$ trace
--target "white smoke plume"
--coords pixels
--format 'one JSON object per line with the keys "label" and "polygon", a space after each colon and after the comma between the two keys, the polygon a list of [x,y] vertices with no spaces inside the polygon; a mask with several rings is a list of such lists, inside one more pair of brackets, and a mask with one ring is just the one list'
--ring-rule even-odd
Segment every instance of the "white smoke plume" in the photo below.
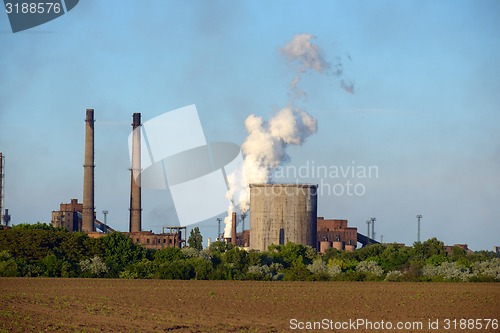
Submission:
{"label": "white smoke plume", "polygon": [[[287,145],[302,145],[310,135],[317,131],[317,120],[306,112],[297,107],[290,101],[286,107],[278,111],[268,121],[264,121],[262,117],[251,115],[245,121],[246,130],[249,134],[242,146],[242,151],[245,156],[244,167],[237,170],[228,176],[229,189],[227,196],[231,202],[228,211],[228,215],[225,219],[225,238],[231,234],[232,212],[236,210],[240,214],[249,211],[249,198],[248,183],[267,183],[271,180],[272,170],[277,168],[281,163],[289,159],[286,151]],[[239,202],[238,207],[234,206],[233,202]]]}
{"label": "white smoke plume", "polygon": [[303,98],[303,101],[306,102],[308,101],[307,97],[307,93],[300,89],[296,86],[297,84],[300,80],[300,76],[297,76],[292,82],[290,85],[290,90],[288,93],[288,97],[293,100],[301,98]]}
{"label": "white smoke plume", "polygon": [[283,55],[286,56],[288,64],[300,64],[299,72],[304,72],[309,69],[313,69],[320,73],[330,68],[330,64],[323,58],[322,52],[317,45],[311,43],[311,39],[315,39],[316,37],[310,34],[305,33],[303,34],[293,36],[292,41],[286,43],[284,47],[277,47],[278,51]]}
{"label": "white smoke plume", "polygon": [[[279,110],[275,110],[273,115],[266,121],[261,117],[252,114],[245,121],[245,125],[248,136],[241,147],[244,157],[244,165],[228,176],[229,190],[226,195],[230,202],[227,216],[224,221],[225,225],[225,238],[231,237],[232,212],[237,211],[239,216],[249,210],[249,191],[248,184],[255,183],[267,183],[271,181],[273,170],[289,159],[285,149],[290,145],[302,145],[310,135],[317,131],[317,120],[306,112],[294,104],[293,100],[303,98],[307,102],[307,94],[296,86],[300,81],[300,75],[293,78],[288,95],[291,100],[285,107]],[[302,73],[312,69],[321,74],[331,69],[331,65],[324,59],[321,49],[316,45],[311,43],[311,39],[317,38],[310,34],[305,33],[293,37],[291,41],[285,43],[284,47],[277,47],[278,51],[286,58],[288,65],[298,65],[297,72]]]}

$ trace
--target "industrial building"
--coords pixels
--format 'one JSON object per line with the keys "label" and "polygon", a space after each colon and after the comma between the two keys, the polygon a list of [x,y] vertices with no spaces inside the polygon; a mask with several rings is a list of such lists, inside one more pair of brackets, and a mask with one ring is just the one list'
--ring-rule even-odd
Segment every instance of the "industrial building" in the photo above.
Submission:
{"label": "industrial building", "polygon": [[453,251],[453,247],[457,247],[462,249],[466,251],[469,255],[469,253],[473,253],[473,251],[469,249],[467,244],[456,244],[452,246],[445,246],[445,251],[451,256]]}
{"label": "industrial building", "polygon": [[[60,211],[53,211],[51,222],[54,227],[65,227],[69,232],[82,231],[95,238],[103,236],[116,230],[96,219],[94,200],[94,121],[94,109],[87,109],[86,114],[84,178],[83,191],[83,203],[78,203],[78,199],[71,199],[70,203],[66,204],[60,203]],[[134,113],[132,126],[133,130],[132,157],[131,179],[129,232],[125,233],[135,242],[151,249],[161,249],[167,247],[185,247],[186,227],[164,227],[162,234],[155,234],[151,231],[142,231],[141,209],[140,171],[140,125],[141,113]]]}
{"label": "industrial building", "polygon": [[[162,249],[166,247],[184,247],[185,243],[186,227],[164,227],[162,233],[156,234],[151,231],[146,231],[124,232],[124,234],[128,235],[134,242],[139,243],[145,247],[151,249]],[[55,227],[65,227],[69,232],[82,231],[82,221],[83,203],[78,203],[78,199],[71,199],[70,203],[66,204],[60,203],[60,211],[53,211],[51,223]],[[94,216],[94,228],[102,232],[86,232],[89,236],[94,238],[101,237],[116,230],[98,220]],[[167,233],[164,229],[168,229]]]}
{"label": "industrial building", "polygon": [[[366,236],[358,234],[356,227],[348,227],[347,225],[348,221],[339,219],[324,219],[324,217],[317,217],[317,237],[316,235],[317,243],[315,247],[322,255],[329,248],[333,247],[339,250],[354,251],[357,247],[357,243],[360,236],[366,238]],[[243,248],[250,248],[254,249],[254,247],[250,246],[250,230],[244,230],[236,234],[235,244],[231,238],[226,238],[226,242],[231,243]],[[236,226],[236,216],[233,219],[233,231]],[[279,239],[278,242],[273,244],[279,244]]]}
{"label": "industrial building", "polygon": [[334,219],[326,220],[322,217],[318,217],[317,222],[317,236],[318,244],[317,248],[320,253],[324,253],[329,248],[333,247],[339,250],[353,251],[357,248],[358,237],[357,228],[347,226],[347,220]]}
{"label": "industrial building", "polygon": [[289,242],[317,248],[317,185],[309,184],[250,184],[250,249],[265,251],[270,244],[278,244],[283,245]]}
{"label": "industrial building", "polygon": [[[78,203],[78,199],[71,199],[70,203],[66,204],[60,203],[60,211],[52,211],[52,218],[51,222],[54,227],[62,227],[66,228],[69,232],[78,231],[82,231],[83,211],[83,203]],[[93,221],[94,225],[94,229],[98,229],[105,233],[114,232],[115,230],[96,219],[95,215]]]}
{"label": "industrial building", "polygon": [[[328,248],[344,249],[352,252],[360,241],[363,245],[379,243],[358,233],[356,228],[347,226],[347,220],[325,219],[317,216],[317,184],[250,184],[250,230],[244,230],[240,233],[236,232],[237,213],[232,213],[232,237],[225,240],[237,246],[261,251],[265,251],[270,244],[284,245],[289,242],[313,247],[323,254]],[[115,230],[96,219],[94,197],[94,109],[87,109],[85,123],[85,151],[83,197],[83,203],[78,203],[78,199],[71,199],[70,203],[60,205],[60,210],[52,212],[52,225],[56,227],[64,227],[69,231],[82,231],[93,237],[100,237]],[[132,125],[131,183],[130,200],[129,231],[125,233],[135,242],[152,249],[161,249],[167,247],[184,247],[186,243],[186,227],[164,227],[160,234],[142,230],[142,214],[140,181],[141,161],[141,113],[134,113]]]}

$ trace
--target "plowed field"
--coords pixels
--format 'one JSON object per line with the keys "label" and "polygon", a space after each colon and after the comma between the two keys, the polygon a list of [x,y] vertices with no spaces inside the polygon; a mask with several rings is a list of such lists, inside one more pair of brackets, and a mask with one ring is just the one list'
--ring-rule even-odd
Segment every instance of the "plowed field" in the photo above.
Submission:
{"label": "plowed field", "polygon": [[[482,283],[443,283],[287,282],[201,281],[90,279],[39,278],[0,278],[0,332],[29,332],[52,331],[77,332],[273,332],[306,331],[379,332],[393,331],[398,332],[500,332],[493,320],[485,330],[488,319],[500,320],[500,284]],[[321,322],[323,330],[313,330],[315,322]],[[429,329],[429,323],[433,324],[435,329]],[[402,329],[397,329],[398,322]]]}

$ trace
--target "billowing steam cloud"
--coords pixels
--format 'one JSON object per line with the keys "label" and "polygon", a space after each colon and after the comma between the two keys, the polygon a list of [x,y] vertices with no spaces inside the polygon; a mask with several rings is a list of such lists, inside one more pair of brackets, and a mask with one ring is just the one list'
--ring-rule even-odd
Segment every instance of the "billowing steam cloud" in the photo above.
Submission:
{"label": "billowing steam cloud", "polygon": [[[273,116],[266,122],[263,118],[252,114],[245,120],[245,125],[248,136],[241,147],[245,156],[244,167],[237,170],[228,176],[229,190],[226,195],[230,202],[228,215],[225,219],[225,237],[229,237],[231,233],[232,213],[236,210],[241,214],[249,211],[249,192],[248,183],[267,183],[271,181],[272,171],[289,159],[285,149],[290,145],[301,145],[306,142],[307,138],[317,130],[317,120],[306,112],[295,105],[294,101],[302,97],[307,102],[307,94],[296,86],[300,81],[300,75],[295,77],[290,85],[290,90],[288,94],[290,100],[284,108],[275,111]],[[299,74],[312,69],[321,74],[331,71],[332,67],[324,58],[321,49],[316,45],[311,43],[311,39],[317,38],[310,34],[305,33],[300,35],[296,35],[282,47],[276,48],[286,60],[288,65],[298,66],[297,70]],[[333,74],[338,75],[342,73],[340,63],[334,66]]]}

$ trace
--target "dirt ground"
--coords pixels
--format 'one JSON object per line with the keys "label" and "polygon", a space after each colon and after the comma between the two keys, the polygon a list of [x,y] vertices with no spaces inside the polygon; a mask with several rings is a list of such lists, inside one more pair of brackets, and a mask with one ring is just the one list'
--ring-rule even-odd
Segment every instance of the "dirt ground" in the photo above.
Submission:
{"label": "dirt ground", "polygon": [[[211,281],[129,280],[109,279],[18,278],[0,278],[0,332],[41,332],[49,331],[82,332],[286,332],[294,331],[367,332],[384,332],[392,330],[399,332],[455,332],[459,331],[500,332],[500,328],[494,329],[494,320],[486,330],[487,319],[500,320],[500,284],[484,283],[412,283],[350,282],[279,282]],[[396,329],[399,322],[402,329]],[[430,330],[429,323],[435,325]]]}

